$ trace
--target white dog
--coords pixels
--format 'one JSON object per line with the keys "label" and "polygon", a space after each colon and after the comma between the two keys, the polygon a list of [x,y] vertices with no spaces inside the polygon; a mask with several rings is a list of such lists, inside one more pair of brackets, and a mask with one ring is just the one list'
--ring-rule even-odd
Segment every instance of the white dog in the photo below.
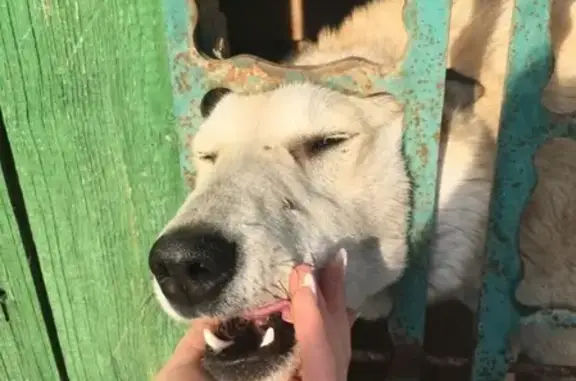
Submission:
{"label": "white dog", "polygon": [[[200,316],[216,316],[223,321],[218,331],[204,333],[209,349],[205,359],[206,368],[219,380],[286,380],[295,367],[293,328],[278,317],[286,305],[288,272],[296,263],[309,262],[321,267],[342,247],[348,249],[347,303],[366,319],[385,317],[393,305],[387,288],[399,279],[406,267],[406,235],[410,184],[400,149],[403,132],[403,109],[390,94],[361,98],[306,83],[287,85],[271,91],[246,96],[218,88],[207,93],[201,105],[206,118],[194,140],[193,151],[197,172],[196,187],[152,248],[150,264],[158,297],[168,313],[183,321]],[[485,106],[472,109],[471,84],[449,79],[446,85],[437,224],[429,277],[429,303],[454,297],[474,309],[477,304],[496,148],[494,112],[487,107],[499,103],[498,87],[505,65],[512,3],[484,1],[475,8],[471,1],[455,0],[452,15],[449,66],[480,79],[485,88]],[[536,159],[539,182],[523,216],[520,241],[526,276],[518,292],[519,301],[533,305],[576,305],[576,149],[576,143],[561,138],[544,144]],[[321,64],[353,55],[381,63],[393,71],[401,59],[406,41],[401,19],[402,0],[387,0],[357,10],[338,31],[323,31],[318,42],[293,59],[293,64]],[[552,333],[543,328],[525,327],[516,345],[535,360],[550,363],[576,364],[576,333],[568,332]],[[546,94],[558,110],[571,111],[570,95],[575,90],[558,85],[576,71],[576,65],[566,66],[568,61],[576,62],[576,43],[556,45],[557,73]],[[556,33],[576,41],[573,31],[559,27],[574,19],[574,6],[555,1]],[[485,36],[487,15],[496,18],[482,53],[472,36]],[[471,74],[479,53],[486,62]],[[478,26],[473,12],[486,22]],[[571,13],[558,14],[562,6]]]}

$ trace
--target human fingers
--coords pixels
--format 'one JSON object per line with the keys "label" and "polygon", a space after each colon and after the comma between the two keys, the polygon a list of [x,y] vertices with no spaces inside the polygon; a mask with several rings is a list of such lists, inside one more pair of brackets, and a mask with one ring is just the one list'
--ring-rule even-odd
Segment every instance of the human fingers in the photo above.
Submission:
{"label": "human fingers", "polygon": [[[346,303],[345,294],[345,274],[347,259],[347,253],[344,248],[340,251],[344,251],[338,254],[326,269],[322,270],[318,283],[327,306],[331,312],[341,310]],[[345,308],[348,319],[348,324],[351,328],[358,317],[358,313],[351,309]],[[290,284],[289,288],[294,291],[299,287],[299,280],[297,275],[290,278]],[[289,323],[293,323],[291,309],[283,311],[282,316],[283,320]],[[293,271],[297,273],[298,270],[307,271],[303,269],[313,269],[308,265],[299,265]]]}
{"label": "human fingers", "polygon": [[346,309],[350,328],[353,326],[359,315],[357,312],[351,309]]}
{"label": "human fingers", "polygon": [[345,285],[345,276],[347,261],[347,253],[345,249],[341,248],[337,253],[335,257],[322,271],[318,281],[324,297],[328,311],[332,314],[336,314],[342,319],[346,310]]}
{"label": "human fingers", "polygon": [[324,317],[328,313],[320,307],[324,305],[323,297],[318,288],[310,267],[306,266],[299,266],[292,272],[290,280],[291,302],[291,313],[294,324],[295,334],[298,345],[298,350],[301,361],[301,373],[302,379],[320,381],[326,380],[332,381],[337,379],[335,372],[336,368],[334,354],[327,336],[326,328]]}
{"label": "human fingers", "polygon": [[217,321],[213,319],[198,319],[193,321],[191,327],[177,345],[171,359],[177,362],[199,362],[204,354],[205,350],[205,342],[203,333],[204,329],[211,329],[217,325]]}
{"label": "human fingers", "polygon": [[213,381],[203,370],[200,364],[195,365],[189,364],[175,364],[175,365],[163,368],[159,373],[155,376],[154,381]]}
{"label": "human fingers", "polygon": [[156,381],[205,381],[209,380],[204,373],[200,362],[205,350],[205,345],[203,335],[203,330],[212,328],[217,322],[209,319],[199,319],[194,321],[191,327],[177,345],[173,354],[164,366],[153,379]]}
{"label": "human fingers", "polygon": [[292,321],[295,326],[296,335],[304,329],[308,329],[312,325],[318,324],[323,330],[323,314],[322,307],[325,307],[323,295],[319,292],[317,283],[313,274],[313,269],[307,265],[300,265],[292,270],[290,277],[289,288],[291,296],[291,317]]}

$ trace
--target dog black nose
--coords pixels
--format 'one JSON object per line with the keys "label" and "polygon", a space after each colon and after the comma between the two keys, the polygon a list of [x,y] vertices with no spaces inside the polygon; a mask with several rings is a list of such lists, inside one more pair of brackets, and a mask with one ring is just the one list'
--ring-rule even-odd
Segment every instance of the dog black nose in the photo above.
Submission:
{"label": "dog black nose", "polygon": [[150,252],[149,261],[150,268],[165,296],[171,303],[185,309],[189,309],[200,303],[208,303],[217,297],[232,278],[236,267],[237,255],[237,245],[218,231],[201,228],[181,228],[162,235],[154,244]]}

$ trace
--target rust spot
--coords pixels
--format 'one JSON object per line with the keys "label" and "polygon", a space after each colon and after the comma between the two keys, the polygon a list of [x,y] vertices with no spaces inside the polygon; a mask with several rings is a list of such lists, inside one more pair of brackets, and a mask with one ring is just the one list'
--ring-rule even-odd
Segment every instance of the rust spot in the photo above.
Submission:
{"label": "rust spot", "polygon": [[426,164],[428,161],[429,154],[429,150],[427,145],[423,143],[424,144],[421,144],[418,150],[418,155],[423,165],[427,165]]}
{"label": "rust spot", "polygon": [[187,134],[187,135],[184,141],[184,146],[187,152],[192,152],[193,142],[194,135],[192,134]]}
{"label": "rust spot", "polygon": [[189,77],[188,73],[184,72],[179,72],[181,73],[178,73],[175,79],[177,89],[175,90],[180,93],[185,93],[191,90],[191,85],[189,81]]}
{"label": "rust spot", "polygon": [[194,125],[194,119],[189,116],[182,116],[178,118],[179,122],[179,125],[184,128],[192,128]]}
{"label": "rust spot", "polygon": [[192,57],[187,53],[189,52],[184,52],[177,54],[174,59],[174,64],[177,65],[181,65],[187,67],[191,66],[192,64]]}

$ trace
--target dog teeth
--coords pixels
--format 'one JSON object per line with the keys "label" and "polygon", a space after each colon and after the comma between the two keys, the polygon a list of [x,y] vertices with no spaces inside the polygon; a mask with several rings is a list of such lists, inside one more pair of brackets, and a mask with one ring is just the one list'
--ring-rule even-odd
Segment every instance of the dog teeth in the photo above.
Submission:
{"label": "dog teeth", "polygon": [[274,341],[275,337],[275,333],[273,328],[271,327],[269,327],[266,331],[263,337],[262,341],[260,345],[260,348],[265,347],[269,345]]}
{"label": "dog teeth", "polygon": [[232,342],[234,341],[226,341],[222,340],[216,336],[209,329],[205,329],[203,330],[203,334],[205,341],[205,342],[214,352],[218,353],[225,349],[234,343]]}

